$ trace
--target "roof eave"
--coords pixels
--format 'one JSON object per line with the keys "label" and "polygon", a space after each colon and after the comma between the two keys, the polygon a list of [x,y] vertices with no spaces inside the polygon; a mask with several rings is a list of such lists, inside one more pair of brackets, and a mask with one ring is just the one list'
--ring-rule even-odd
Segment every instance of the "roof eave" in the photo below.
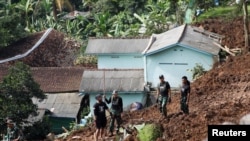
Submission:
{"label": "roof eave", "polygon": [[219,49],[217,53],[213,52],[210,52],[198,49],[194,47],[192,47],[188,45],[180,44],[180,43],[176,45],[187,48],[201,53],[209,55],[218,55],[219,51]]}
{"label": "roof eave", "polygon": [[87,55],[94,55],[98,56],[105,55],[125,55],[123,56],[130,55],[139,55],[144,56],[140,53],[142,52],[137,52],[135,53],[84,53]]}
{"label": "roof eave", "polygon": [[145,53],[144,56],[148,56],[154,54],[155,54],[162,51],[173,47],[177,45],[178,45],[178,43],[174,43],[176,44],[169,45],[160,49],[157,49],[157,50]]}

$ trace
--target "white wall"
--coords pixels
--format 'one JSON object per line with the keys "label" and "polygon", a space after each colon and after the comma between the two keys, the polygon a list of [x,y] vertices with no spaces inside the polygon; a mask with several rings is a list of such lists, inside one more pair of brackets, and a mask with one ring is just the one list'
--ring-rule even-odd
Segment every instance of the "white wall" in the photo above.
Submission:
{"label": "white wall", "polygon": [[147,65],[146,63],[147,69],[146,75],[148,83],[149,82],[151,82],[153,87],[156,87],[159,81],[159,75],[162,74],[165,76],[165,80],[166,80],[170,83],[171,87],[179,87],[181,84],[181,79],[183,75],[187,76],[189,80],[192,80],[192,72],[188,71],[189,70],[194,68],[196,64],[197,63],[198,63],[202,64],[205,69],[206,70],[210,70],[212,67],[214,63],[214,57],[211,55],[206,54],[192,50],[187,48],[176,46],[161,52],[147,56]]}
{"label": "white wall", "polygon": [[115,69],[113,68],[120,69],[143,69],[143,56],[139,55],[99,55],[98,58],[98,69]]}

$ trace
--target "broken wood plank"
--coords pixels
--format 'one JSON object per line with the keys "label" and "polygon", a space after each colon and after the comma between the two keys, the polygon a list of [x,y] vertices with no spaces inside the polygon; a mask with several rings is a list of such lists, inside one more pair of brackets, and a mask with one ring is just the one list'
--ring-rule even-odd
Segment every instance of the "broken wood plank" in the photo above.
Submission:
{"label": "broken wood plank", "polygon": [[235,54],[230,51],[229,48],[226,47],[226,48],[215,42],[213,42],[214,44],[220,48],[228,53],[233,56],[235,56]]}

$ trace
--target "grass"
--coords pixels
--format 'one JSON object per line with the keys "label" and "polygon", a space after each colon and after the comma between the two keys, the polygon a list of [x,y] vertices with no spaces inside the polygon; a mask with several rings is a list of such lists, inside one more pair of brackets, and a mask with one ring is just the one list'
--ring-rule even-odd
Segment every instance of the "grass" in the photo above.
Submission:
{"label": "grass", "polygon": [[[243,12],[239,11],[236,6],[229,6],[225,7],[218,7],[210,9],[204,13],[200,15],[197,19],[197,21],[202,21],[206,19],[212,18],[216,18],[218,17],[227,19],[231,19],[236,17],[244,15],[243,14]],[[250,6],[248,6],[248,13],[250,13]]]}

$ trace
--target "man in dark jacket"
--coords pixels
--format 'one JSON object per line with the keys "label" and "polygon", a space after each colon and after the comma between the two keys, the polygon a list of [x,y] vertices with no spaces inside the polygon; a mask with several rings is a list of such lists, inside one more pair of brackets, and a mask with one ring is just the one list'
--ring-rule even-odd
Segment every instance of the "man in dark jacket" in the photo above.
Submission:
{"label": "man in dark jacket", "polygon": [[118,95],[118,91],[114,90],[111,97],[108,100],[105,96],[105,100],[109,105],[111,102],[111,112],[112,114],[111,121],[109,129],[110,133],[110,136],[113,136],[114,126],[115,120],[117,125],[116,133],[120,132],[119,131],[120,126],[122,122],[121,113],[122,115],[123,109],[123,101],[121,97],[119,96]]}

